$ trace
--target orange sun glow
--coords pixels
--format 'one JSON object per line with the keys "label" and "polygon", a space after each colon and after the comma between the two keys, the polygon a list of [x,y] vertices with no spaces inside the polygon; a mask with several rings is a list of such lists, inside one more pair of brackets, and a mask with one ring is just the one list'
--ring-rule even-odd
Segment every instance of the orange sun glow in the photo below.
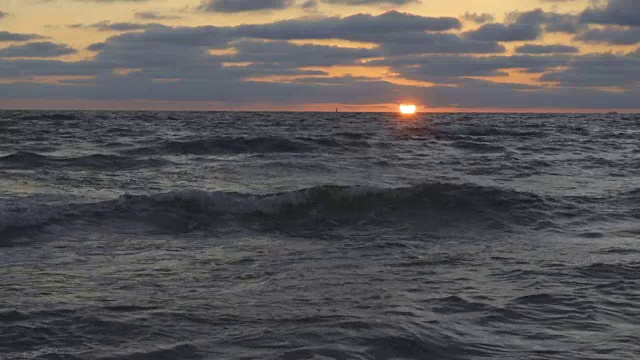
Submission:
{"label": "orange sun glow", "polygon": [[399,108],[400,113],[406,115],[415,114],[416,112],[417,107],[415,105],[409,104],[401,104]]}

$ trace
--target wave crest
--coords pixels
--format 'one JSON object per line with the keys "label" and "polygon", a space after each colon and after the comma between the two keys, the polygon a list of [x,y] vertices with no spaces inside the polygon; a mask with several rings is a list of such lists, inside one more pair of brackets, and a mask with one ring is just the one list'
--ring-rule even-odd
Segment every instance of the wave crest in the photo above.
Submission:
{"label": "wave crest", "polygon": [[167,164],[167,160],[153,159],[137,159],[109,154],[94,154],[83,156],[65,158],[45,155],[29,152],[19,152],[0,157],[0,165],[8,168],[23,169],[28,169],[44,167],[60,167],[106,169],[127,169],[145,167],[155,167]]}
{"label": "wave crest", "polygon": [[532,194],[471,185],[431,183],[402,188],[380,188],[353,186],[349,187],[326,185],[301,190],[265,195],[255,195],[194,190],[151,195],[121,197],[117,202],[119,209],[150,219],[160,219],[166,224],[168,219],[181,220],[187,219],[198,226],[210,226],[214,220],[231,216],[235,219],[247,221],[281,229],[294,228],[330,228],[347,225],[374,225],[389,226],[412,223],[420,226],[435,227],[457,224],[469,225],[475,223],[485,226],[532,225],[539,223],[541,217],[551,219],[553,206],[548,200]]}
{"label": "wave crest", "polygon": [[222,154],[279,153],[300,153],[311,152],[320,148],[358,147],[369,146],[365,140],[324,138],[300,137],[293,139],[278,137],[244,137],[223,136],[201,139],[180,141],[176,140],[166,141],[158,146],[140,147],[128,151],[129,154],[155,154],[159,153],[168,154],[197,155]]}
{"label": "wave crest", "polygon": [[160,145],[149,147],[142,147],[128,151],[129,153],[136,154],[152,154],[156,153],[194,155],[223,154],[262,153],[293,152],[303,152],[310,151],[311,147],[307,144],[303,142],[283,138],[269,137],[256,137],[252,138],[242,137],[217,137],[213,138],[185,141],[167,141]]}
{"label": "wave crest", "polygon": [[[468,184],[426,183],[402,188],[386,188],[324,185],[300,190],[262,195],[217,191],[189,190],[147,195],[125,195],[115,200],[92,204],[70,205],[65,209],[38,210],[31,213],[16,213],[13,218],[30,219],[16,225],[21,228],[37,227],[50,223],[79,217],[89,221],[119,221],[124,220],[143,223],[172,232],[181,232],[205,228],[214,228],[223,223],[245,226],[257,226],[285,231],[296,230],[321,231],[343,226],[381,226],[388,227],[413,225],[431,229],[449,227],[454,229],[501,228],[512,226],[539,226],[542,218],[548,226],[554,226],[554,221],[561,216],[571,217],[571,208],[567,205],[559,206],[558,200],[543,198],[534,194]],[[0,225],[0,234],[10,227]]]}

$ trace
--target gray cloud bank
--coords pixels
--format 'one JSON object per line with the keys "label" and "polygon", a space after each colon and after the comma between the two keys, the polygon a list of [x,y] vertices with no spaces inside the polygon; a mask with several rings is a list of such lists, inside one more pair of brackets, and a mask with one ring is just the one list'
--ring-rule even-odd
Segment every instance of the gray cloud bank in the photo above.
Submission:
{"label": "gray cloud bank", "polygon": [[[327,103],[368,104],[397,102],[405,98],[421,100],[433,107],[526,108],[637,108],[640,79],[640,51],[624,54],[580,54],[579,47],[568,44],[518,44],[515,55],[505,55],[504,42],[539,40],[549,33],[566,33],[580,41],[631,44],[638,43],[637,26],[617,13],[638,2],[610,0],[606,6],[589,8],[579,15],[551,13],[540,10],[510,14],[504,23],[493,22],[490,15],[467,15],[466,20],[484,24],[463,33],[460,19],[449,17],[428,17],[393,11],[378,15],[360,14],[344,17],[300,18],[269,23],[232,26],[173,27],[156,23],[100,23],[74,26],[82,29],[121,32],[89,47],[95,54],[95,59],[71,62],[45,58],[71,54],[76,51],[67,45],[38,40],[38,35],[0,32],[0,41],[26,41],[0,49],[0,76],[15,82],[0,84],[3,98],[79,99],[112,101],[119,100],[206,101],[233,103],[265,103],[282,104]],[[331,78],[323,68],[333,66],[385,67],[389,69],[388,78],[428,82],[433,86],[399,85],[382,79],[347,76]],[[513,71],[522,71],[540,79],[542,83],[529,85],[492,82],[492,78],[506,75]],[[369,43],[370,47],[358,48],[291,43],[291,40],[343,40]],[[47,84],[31,81],[34,76],[59,76],[82,75],[91,78],[65,80],[61,83]],[[242,10],[249,2],[218,1],[215,6],[228,6],[229,11]],[[287,1],[263,2],[261,6],[289,6]],[[274,81],[255,80],[274,76],[289,79]],[[359,1],[336,1],[358,5]],[[154,15],[139,18],[158,20]],[[589,23],[596,23],[599,27],[589,28]]]}

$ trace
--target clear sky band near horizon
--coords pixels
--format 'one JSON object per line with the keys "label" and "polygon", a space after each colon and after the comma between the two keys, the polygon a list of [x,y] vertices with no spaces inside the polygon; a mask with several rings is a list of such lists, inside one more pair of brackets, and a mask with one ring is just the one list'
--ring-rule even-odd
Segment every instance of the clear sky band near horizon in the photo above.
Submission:
{"label": "clear sky band near horizon", "polygon": [[415,103],[424,111],[638,111],[640,71],[640,0],[523,0],[518,2],[491,0],[425,1],[411,0],[0,0],[0,108],[54,109],[233,110],[358,111],[394,111],[399,103]]}

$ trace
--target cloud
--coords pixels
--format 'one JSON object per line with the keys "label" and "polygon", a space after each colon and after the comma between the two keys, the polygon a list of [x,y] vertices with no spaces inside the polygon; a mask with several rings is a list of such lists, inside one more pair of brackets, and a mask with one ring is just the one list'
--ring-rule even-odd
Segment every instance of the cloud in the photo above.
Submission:
{"label": "cloud", "polygon": [[86,2],[105,3],[131,3],[140,3],[149,1],[151,0],[76,0],[74,1]]}
{"label": "cloud", "polygon": [[551,12],[546,12],[541,9],[536,9],[528,12],[514,12],[507,15],[506,23],[492,23],[486,24],[474,30],[465,33],[466,37],[473,40],[496,41],[506,42],[535,40],[540,38],[544,32],[575,34],[586,29],[586,25],[580,23],[579,17],[568,14],[562,14]]}
{"label": "cloud", "polygon": [[505,47],[494,41],[479,41],[462,38],[455,34],[445,33],[432,33],[416,32],[405,34],[389,34],[378,37],[377,41],[380,42],[384,55],[393,56],[416,54],[484,54],[501,53],[505,52]]}
{"label": "cloud", "polygon": [[292,68],[316,66],[349,65],[355,65],[359,60],[381,56],[381,54],[377,49],[347,48],[335,46],[307,45],[299,45],[284,41],[275,41],[239,40],[229,45],[238,52],[234,55],[220,56],[216,58],[221,61],[246,62],[268,64],[284,66]]}
{"label": "cloud", "polygon": [[579,17],[575,15],[552,12],[547,12],[541,9],[530,10],[532,11],[520,12],[513,12],[507,15],[507,20],[519,24],[526,24],[543,26],[546,32],[557,32],[574,34],[582,30],[587,29],[585,25],[581,23]]}
{"label": "cloud", "polygon": [[481,24],[491,22],[495,20],[494,16],[492,14],[486,13],[473,13],[467,12],[461,17],[465,20]]}
{"label": "cloud", "polygon": [[101,31],[126,32],[140,30],[148,30],[161,28],[165,28],[166,26],[162,24],[156,23],[140,23],[122,22],[114,23],[107,21],[102,21],[92,24],[76,24],[68,25],[67,28],[78,29],[93,29]]}
{"label": "cloud", "polygon": [[542,36],[544,30],[551,32],[573,32],[577,20],[570,16],[550,12],[546,12],[541,9],[537,9],[526,12],[515,12],[508,14],[505,23],[489,23],[465,34],[467,38],[475,40],[494,41],[502,41],[506,42],[535,40]]}
{"label": "cloud", "polygon": [[32,2],[43,3],[51,3],[59,1],[68,1],[83,2],[90,3],[105,4],[128,3],[140,3],[153,1],[155,0],[31,0]]}
{"label": "cloud", "polygon": [[338,17],[308,18],[280,21],[267,24],[238,26],[235,30],[237,34],[250,37],[287,40],[296,39],[340,39],[360,41],[370,41],[374,42],[381,37],[388,36],[392,34],[431,31],[444,31],[458,29],[462,26],[458,19],[450,17],[427,17],[394,11],[390,11],[379,15],[358,14],[342,18]]}
{"label": "cloud", "polygon": [[4,58],[19,57],[54,57],[72,54],[76,53],[78,51],[65,44],[58,44],[50,42],[32,42],[27,44],[15,45],[0,49],[0,57]]}
{"label": "cloud", "polygon": [[583,12],[580,17],[583,22],[588,23],[611,25],[636,26],[640,26],[640,2],[636,0],[609,0],[605,6],[588,8]]}
{"label": "cloud", "polygon": [[638,89],[625,92],[610,92],[589,88],[548,88],[515,84],[506,84],[470,79],[462,86],[437,86],[427,87],[395,85],[385,81],[344,77],[340,78],[318,79],[316,83],[303,80],[295,82],[231,82],[224,80],[217,82],[193,80],[166,83],[146,81],[143,76],[132,74],[116,78],[107,78],[95,83],[79,84],[75,86],[22,82],[11,84],[0,84],[0,93],[7,94],[6,99],[21,99],[32,98],[104,100],[109,101],[155,100],[176,102],[185,101],[211,101],[232,104],[268,103],[285,105],[310,103],[381,104],[412,98],[434,107],[455,107],[489,109],[508,107],[525,109],[538,108],[594,109],[611,108],[637,108]]}
{"label": "cloud", "polygon": [[581,34],[575,37],[576,40],[593,43],[603,43],[613,45],[632,45],[640,43],[640,28],[629,28],[607,27],[609,28],[597,29],[592,29]]}
{"label": "cloud", "polygon": [[[637,107],[637,100],[631,95],[640,96],[640,51],[627,55],[600,54],[580,55],[576,46],[549,43],[517,44],[516,55],[508,55],[502,42],[539,40],[548,32],[575,34],[575,40],[611,43],[637,43],[636,28],[617,24],[613,26],[595,26],[589,31],[581,16],[536,10],[510,13],[503,23],[495,22],[490,14],[465,14],[462,19],[480,24],[474,30],[463,32],[460,19],[452,17],[428,17],[393,10],[375,15],[363,13],[346,16],[314,16],[265,23],[230,26],[169,26],[151,22],[103,22],[71,25],[72,28],[112,32],[108,38],[87,48],[96,55],[92,60],[68,62],[41,58],[59,56],[76,52],[70,46],[46,41],[13,44],[0,50],[0,77],[11,79],[15,84],[0,84],[0,90],[10,98],[64,98],[102,100],[212,101],[230,103],[270,102],[275,104],[330,103],[372,104],[393,102],[406,96],[427,101],[431,106],[494,107]],[[250,2],[215,1],[216,6],[227,6],[225,13],[279,9],[290,6],[315,8],[316,4],[363,5],[404,5],[412,1],[318,0],[309,2],[305,0]],[[521,84],[491,82],[491,78],[505,76],[516,71],[533,74],[546,82],[555,82],[554,87],[544,83]],[[372,77],[354,76],[331,77],[325,67],[358,65],[365,74],[368,66]],[[36,82],[32,77],[84,75],[83,81],[68,81],[64,86]],[[366,42],[364,47],[355,47],[303,44],[302,40],[335,40]],[[383,77],[430,82],[434,87],[408,86],[381,80],[380,67],[390,70]],[[43,38],[38,35],[0,32],[0,41],[32,41]],[[165,20],[173,16],[151,11],[141,11],[134,15],[141,20]],[[612,87],[623,91],[605,91]],[[593,6],[590,10],[608,8]]]}
{"label": "cloud", "polygon": [[0,77],[14,79],[27,78],[35,76],[61,76],[84,75],[95,75],[99,70],[95,63],[89,61],[67,62],[56,60],[49,60],[21,59],[17,60],[11,59],[4,59],[0,58]]}
{"label": "cloud", "polygon": [[429,81],[439,83],[445,83],[460,82],[462,77],[477,76],[485,77],[502,76],[507,74],[504,70],[513,69],[524,69],[532,73],[541,73],[547,69],[565,65],[569,62],[570,58],[566,56],[533,56],[525,55],[474,57],[454,55],[431,55],[429,56],[411,57],[392,59],[388,59],[372,62],[371,65],[387,65],[392,67],[394,71],[409,79]]}
{"label": "cloud", "polygon": [[178,19],[182,18],[180,16],[172,15],[167,15],[163,14],[153,11],[142,11],[140,12],[136,12],[135,14],[135,18],[142,20],[167,20]]}
{"label": "cloud", "polygon": [[[464,39],[455,34],[440,32],[460,27],[460,21],[454,18],[432,18],[391,11],[376,16],[365,14],[359,14],[347,17],[304,18],[257,25],[242,25],[234,27],[207,27],[187,28],[149,27],[146,32],[135,34],[126,34],[109,42],[111,45],[133,43],[138,47],[147,46],[151,43],[163,42],[167,45],[188,46],[208,46],[214,48],[224,48],[232,41],[244,38],[271,40],[320,39],[339,39],[368,42],[379,45],[380,49],[377,55],[399,55],[423,53],[499,53],[505,51],[504,47],[495,42]],[[101,45],[95,43],[89,50],[101,50]],[[100,29],[105,28],[105,23],[91,25]],[[107,24],[107,30],[113,30],[113,24]],[[135,26],[121,26],[127,28],[139,28],[139,24]]]}
{"label": "cloud", "polygon": [[28,41],[33,40],[44,39],[47,37],[35,34],[16,33],[5,31],[0,31],[0,42],[7,42],[12,41],[17,42]]}
{"label": "cloud", "polygon": [[522,41],[537,40],[542,34],[542,30],[540,26],[536,24],[521,24],[515,23],[511,24],[491,23],[482,26],[476,30],[470,31],[465,33],[465,37],[471,40],[482,41],[496,41],[503,42]]}
{"label": "cloud", "polygon": [[322,2],[334,5],[336,4],[341,5],[350,5],[354,6],[355,5],[359,6],[364,5],[390,5],[399,6],[406,5],[412,3],[421,3],[421,0],[322,0]]}
{"label": "cloud", "polygon": [[516,48],[516,52],[523,54],[540,54],[563,53],[579,53],[580,50],[577,47],[565,45],[534,45],[528,44]]}
{"label": "cloud", "polygon": [[293,5],[294,1],[292,0],[258,0],[260,1],[252,0],[204,0],[199,7],[199,10],[206,12],[214,12],[233,13],[253,11],[278,10],[287,8]]}
{"label": "cloud", "polygon": [[542,76],[542,80],[556,82],[565,87],[608,87],[637,88],[640,78],[640,59],[632,55],[620,56],[609,54],[590,54],[572,58],[566,69],[549,73]]}
{"label": "cloud", "polygon": [[202,0],[198,10],[206,12],[237,13],[245,12],[283,10],[298,5],[304,9],[313,9],[317,7],[318,3],[322,3],[330,5],[357,6],[370,6],[374,5],[389,6],[402,6],[414,3],[419,4],[422,0],[309,0],[298,2],[295,0],[262,0],[258,1],[254,0]]}
{"label": "cloud", "polygon": [[4,12],[0,10],[0,19],[4,18],[4,17],[8,16],[8,13]]}

